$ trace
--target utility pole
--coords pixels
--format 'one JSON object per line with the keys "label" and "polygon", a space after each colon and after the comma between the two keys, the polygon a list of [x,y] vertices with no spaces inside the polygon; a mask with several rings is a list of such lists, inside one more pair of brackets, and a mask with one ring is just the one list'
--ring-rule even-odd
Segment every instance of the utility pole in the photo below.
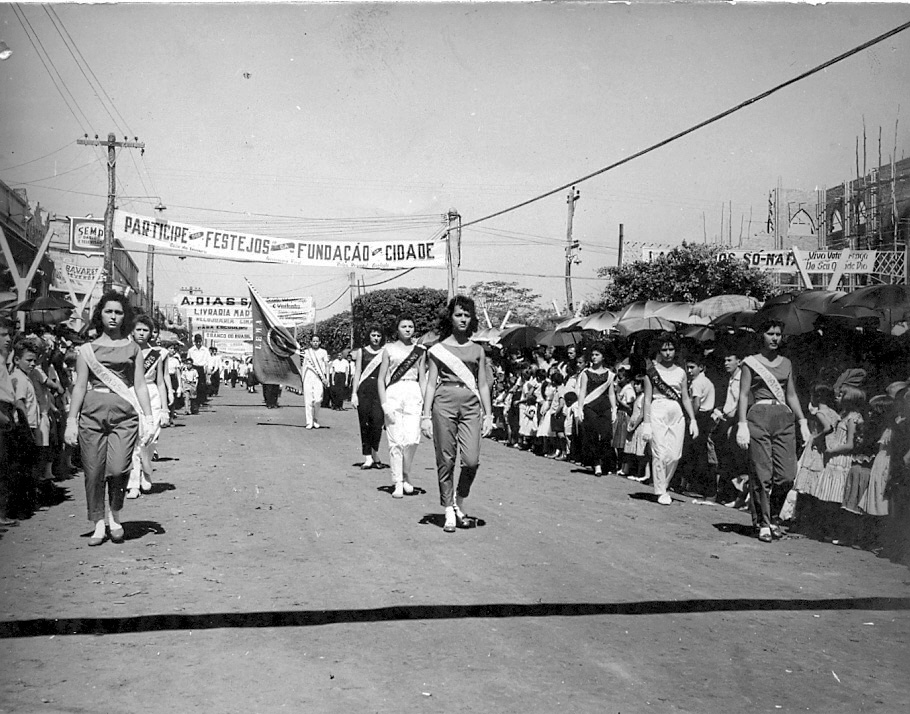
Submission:
{"label": "utility pole", "polygon": [[455,295],[458,289],[458,272],[461,260],[461,217],[457,210],[453,208],[448,211],[447,216],[448,227],[446,240],[448,284],[448,299],[451,300]]}
{"label": "utility pole", "polygon": [[350,287],[349,294],[350,298],[351,320],[351,329],[349,346],[352,351],[354,347],[354,335],[355,331],[354,318],[354,291],[356,287],[356,275],[355,271],[351,271],[349,275],[350,283]]}
{"label": "utility pole", "polygon": [[571,267],[575,259],[575,251],[580,249],[578,241],[573,239],[574,204],[580,197],[580,192],[573,186],[567,197],[568,210],[567,223],[567,244],[565,250],[566,254],[565,267],[565,284],[566,290],[567,310],[571,313],[573,310],[573,300],[571,278]]}
{"label": "utility pole", "polygon": [[113,283],[113,215],[115,208],[116,185],[115,180],[116,154],[116,148],[138,148],[144,150],[146,144],[138,141],[138,137],[134,137],[134,141],[129,141],[126,136],[122,142],[116,141],[115,134],[109,133],[106,141],[98,139],[97,134],[94,140],[88,138],[78,139],[77,144],[93,146],[106,146],[108,150],[108,200],[105,212],[104,261],[104,274],[103,293],[111,290]]}
{"label": "utility pole", "polygon": [[623,263],[624,253],[624,225],[621,223],[619,226],[618,253],[617,262],[617,266],[621,267]]}
{"label": "utility pole", "polygon": [[[154,318],[154,271],[155,247],[150,245],[148,250],[146,262],[146,292],[149,303],[149,308],[148,313]],[[167,209],[160,200],[154,210],[158,211],[158,221],[161,223],[163,212]]]}

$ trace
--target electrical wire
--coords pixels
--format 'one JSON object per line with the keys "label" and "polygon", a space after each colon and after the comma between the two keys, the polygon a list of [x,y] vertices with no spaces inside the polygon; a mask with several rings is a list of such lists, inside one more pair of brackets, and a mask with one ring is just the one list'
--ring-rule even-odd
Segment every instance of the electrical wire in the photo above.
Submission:
{"label": "electrical wire", "polygon": [[67,142],[65,145],[49,153],[31,160],[12,166],[0,168],[3,171],[8,171],[22,167],[49,157],[60,152],[73,145],[73,142]]}
{"label": "electrical wire", "polygon": [[[11,6],[16,17],[49,76],[55,88],[60,95],[68,109],[73,116],[82,131],[86,133],[86,126],[91,127],[91,123],[73,96],[56,67],[44,48],[37,34],[32,27],[19,4],[14,3]],[[73,103],[83,118],[85,123],[77,115],[63,91],[65,88]],[[48,64],[53,67],[59,79],[55,78]]]}
{"label": "electrical wire", "polygon": [[477,219],[462,223],[462,228],[474,225],[522,208],[600,175],[656,150],[766,98],[781,90],[823,70],[910,28],[910,22],[906,22],[893,29],[855,47],[823,63],[703,121],[609,165],[544,193]]}

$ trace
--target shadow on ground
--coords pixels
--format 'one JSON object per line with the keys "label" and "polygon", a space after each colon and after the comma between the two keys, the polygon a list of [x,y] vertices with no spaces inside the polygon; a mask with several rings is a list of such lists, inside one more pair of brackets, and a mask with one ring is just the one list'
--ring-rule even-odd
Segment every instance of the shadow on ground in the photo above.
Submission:
{"label": "shadow on ground", "polygon": [[608,603],[507,603],[464,605],[413,605],[363,609],[231,612],[199,614],[168,614],[99,618],[41,618],[0,622],[0,639],[6,639],[58,635],[97,635],[147,632],[235,628],[308,627],[338,624],[426,620],[523,618],[532,617],[581,617],[623,615],[656,615],[731,612],[810,611],[910,611],[910,598],[869,597],[834,599],[734,599],[651,601]]}

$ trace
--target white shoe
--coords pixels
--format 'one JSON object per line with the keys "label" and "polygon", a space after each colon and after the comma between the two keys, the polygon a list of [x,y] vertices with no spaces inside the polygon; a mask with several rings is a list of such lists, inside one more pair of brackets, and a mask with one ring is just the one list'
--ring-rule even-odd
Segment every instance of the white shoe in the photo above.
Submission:
{"label": "white shoe", "polygon": [[143,475],[140,481],[140,488],[142,492],[147,492],[151,491],[152,487],[152,483]]}
{"label": "white shoe", "polygon": [[304,427],[307,429],[312,429],[315,427],[311,424],[308,424]]}
{"label": "white shoe", "polygon": [[402,481],[395,484],[395,486],[391,496],[394,498],[403,498],[404,493]]}
{"label": "white shoe", "polygon": [[140,493],[139,489],[132,488],[127,491],[126,498],[129,499],[136,499],[139,497]]}
{"label": "white shoe", "polygon": [[320,429],[321,428],[320,424],[316,423],[314,423],[312,428],[316,429]]}
{"label": "white shoe", "polygon": [[658,498],[658,503],[662,505],[670,505],[672,502],[672,497],[667,493],[663,493]]}
{"label": "white shoe", "polygon": [[402,484],[403,493],[407,495],[412,495],[414,492],[414,488],[412,484],[408,481],[404,480]]}

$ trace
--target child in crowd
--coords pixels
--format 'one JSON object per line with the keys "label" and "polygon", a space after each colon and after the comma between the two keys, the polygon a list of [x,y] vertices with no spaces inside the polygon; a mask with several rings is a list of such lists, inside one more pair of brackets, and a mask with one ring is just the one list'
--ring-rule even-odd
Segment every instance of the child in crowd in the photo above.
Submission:
{"label": "child in crowd", "polygon": [[187,415],[191,414],[191,403],[196,400],[198,377],[198,373],[192,360],[188,357],[184,360],[183,367],[181,376],[183,385],[184,407],[184,414]]}
{"label": "child in crowd", "polygon": [[877,442],[877,450],[870,471],[869,484],[859,504],[860,509],[866,516],[869,522],[870,546],[874,552],[880,550],[883,517],[888,516],[890,512],[888,490],[891,473],[891,463],[892,457],[891,448],[894,429],[895,409],[894,398],[883,393],[870,400],[870,407],[877,414],[883,414],[881,435]]}
{"label": "child in crowd", "polygon": [[[25,415],[35,445],[41,446],[40,429],[41,416],[36,393],[31,375],[35,368],[38,358],[36,347],[30,339],[21,337],[15,344],[13,350],[13,362],[14,368],[10,374],[17,406]],[[21,496],[20,511],[29,512],[37,507],[36,486],[33,469],[26,473],[19,473],[23,483],[17,484],[17,495]],[[43,468],[39,459],[35,469]]]}
{"label": "child in crowd", "polygon": [[533,442],[538,426],[538,413],[537,392],[540,382],[537,378],[537,370],[529,367],[524,370],[523,375],[524,379],[521,390],[519,434],[521,438],[521,446],[522,450],[528,450],[533,446]]}
{"label": "child in crowd", "polygon": [[626,428],[626,441],[624,449],[624,455],[625,459],[622,472],[626,474],[627,478],[642,483],[648,479],[646,468],[649,460],[648,445],[642,434],[644,393],[644,377],[640,375],[630,382],[633,389],[634,398],[631,415]]}
{"label": "child in crowd", "polygon": [[625,476],[631,473],[627,468],[625,456],[625,447],[628,440],[630,419],[633,411],[636,394],[630,374],[629,366],[625,364],[620,364],[617,369],[617,412],[613,427],[612,447],[614,451],[614,463],[620,467],[616,475]]}
{"label": "child in crowd", "polygon": [[840,391],[838,402],[840,419],[833,433],[833,444],[826,445],[824,470],[820,474],[814,495],[821,502],[822,510],[821,537],[837,544],[841,541],[838,525],[840,507],[842,503],[849,471],[852,465],[854,451],[859,444],[858,431],[864,421],[862,413],[866,404],[865,392],[854,386],[843,386]]}
{"label": "child in crowd", "polygon": [[810,527],[817,516],[815,505],[818,503],[814,496],[820,475],[824,469],[824,453],[827,447],[835,445],[833,432],[841,418],[833,407],[837,404],[833,388],[829,384],[817,383],[812,387],[808,414],[809,427],[813,438],[805,446],[799,462],[797,476],[780,513],[779,520],[784,523],[793,519],[798,511],[801,527]]}

